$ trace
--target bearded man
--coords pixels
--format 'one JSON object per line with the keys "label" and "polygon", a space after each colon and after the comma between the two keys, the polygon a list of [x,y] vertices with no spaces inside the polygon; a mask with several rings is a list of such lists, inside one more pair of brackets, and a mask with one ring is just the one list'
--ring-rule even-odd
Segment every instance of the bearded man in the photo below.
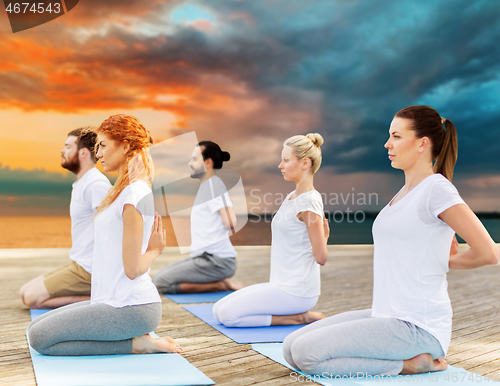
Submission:
{"label": "bearded man", "polygon": [[69,252],[70,264],[38,277],[25,284],[20,291],[21,301],[31,309],[48,308],[56,308],[69,304],[90,299],[91,276],[94,240],[94,231],[92,219],[95,211],[111,187],[109,180],[95,167],[97,160],[95,156],[95,148],[97,141],[97,133],[90,127],[84,127],[70,131],[63,147],[60,152],[62,157],[61,166],[75,174],[77,180],[73,183],[70,206],[72,247]]}

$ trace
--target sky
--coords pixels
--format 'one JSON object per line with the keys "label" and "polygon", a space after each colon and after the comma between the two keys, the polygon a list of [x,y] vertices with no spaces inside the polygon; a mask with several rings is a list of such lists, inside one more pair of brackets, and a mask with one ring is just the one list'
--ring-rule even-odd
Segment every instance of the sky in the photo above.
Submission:
{"label": "sky", "polygon": [[403,172],[391,168],[384,145],[394,113],[407,105],[424,104],[434,107],[442,116],[453,121],[458,131],[459,157],[453,182],[474,211],[500,211],[500,166],[498,144],[500,137],[500,2],[487,0],[379,1],[333,0],[176,0],[172,1],[106,0],[81,0],[70,12],[46,24],[13,34],[4,8],[0,8],[0,215],[67,214],[73,176],[60,168],[60,153],[68,131],[80,126],[97,125],[112,114],[125,113],[137,116],[158,142],[193,130],[199,140],[213,140],[232,155],[224,167],[240,173],[250,211],[256,213],[276,210],[283,195],[295,189],[291,182],[284,182],[278,169],[283,141],[292,135],[318,132],[324,137],[322,166],[315,177],[315,187],[324,194],[327,210],[380,210],[404,184]]}

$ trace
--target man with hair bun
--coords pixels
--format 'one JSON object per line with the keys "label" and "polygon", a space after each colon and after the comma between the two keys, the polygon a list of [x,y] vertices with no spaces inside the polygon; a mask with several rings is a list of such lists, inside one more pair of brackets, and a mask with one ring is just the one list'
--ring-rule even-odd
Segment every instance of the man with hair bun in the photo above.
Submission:
{"label": "man with hair bun", "polygon": [[70,264],[38,277],[25,284],[20,291],[21,300],[28,307],[33,309],[46,308],[55,308],[81,301],[90,299],[90,288],[94,238],[92,219],[95,211],[111,187],[110,181],[95,167],[97,160],[95,154],[95,147],[97,140],[97,134],[92,127],[82,127],[69,132],[61,152],[61,166],[76,175],[76,181],[73,185],[70,206],[72,246],[69,253],[69,257],[72,261]]}
{"label": "man with hair bun", "polygon": [[230,242],[228,233],[235,228],[236,218],[232,203],[222,180],[217,176],[215,171],[221,169],[224,162],[230,161],[230,153],[221,150],[219,145],[211,141],[202,141],[195,147],[189,166],[191,170],[191,178],[197,179],[201,182],[191,214],[191,248],[190,257],[165,267],[154,276],[153,281],[160,292],[169,294],[211,292],[241,289],[243,285],[237,281],[229,279],[235,274],[237,253]]}

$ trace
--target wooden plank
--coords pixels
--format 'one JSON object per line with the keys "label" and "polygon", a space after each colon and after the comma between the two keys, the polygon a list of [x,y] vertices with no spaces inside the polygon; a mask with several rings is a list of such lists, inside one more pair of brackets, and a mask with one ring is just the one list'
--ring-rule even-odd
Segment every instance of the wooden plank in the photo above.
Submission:
{"label": "wooden plank", "polygon": [[[251,346],[237,344],[166,298],[162,298],[163,318],[156,332],[161,336],[172,336],[185,348],[182,355],[220,385],[285,385],[296,384],[290,377],[290,370],[251,350]],[[500,265],[468,271],[450,271],[449,276],[449,291],[454,310],[452,343],[447,359],[449,363],[483,375],[500,370],[500,292],[496,288]],[[35,386],[35,380],[25,336],[25,331],[30,321],[29,311],[21,304],[18,295],[19,288],[30,279],[67,263],[67,249],[56,250],[33,250],[34,257],[29,256],[30,251],[0,250],[0,380],[0,384]],[[373,246],[330,246],[329,262],[322,269],[322,296],[314,309],[323,312],[327,316],[351,310],[369,308],[371,303],[373,280]],[[270,246],[253,246],[249,247],[238,247],[238,270],[235,278],[247,285],[268,281]],[[183,258],[175,248],[169,248],[153,263],[152,274],[166,265]]]}

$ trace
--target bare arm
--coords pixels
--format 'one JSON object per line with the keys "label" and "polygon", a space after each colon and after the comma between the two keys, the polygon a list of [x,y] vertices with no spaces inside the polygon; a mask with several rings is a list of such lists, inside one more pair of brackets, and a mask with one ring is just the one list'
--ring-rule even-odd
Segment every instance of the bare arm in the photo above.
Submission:
{"label": "bare arm", "polygon": [[145,254],[141,254],[141,250],[143,233],[143,222],[141,214],[137,211],[133,205],[125,204],[123,212],[123,250],[122,254],[123,258],[124,271],[127,277],[132,280],[147,272],[155,258],[160,255],[165,247],[166,241],[166,237],[165,230],[162,229],[162,221],[160,216],[156,214],[147,250]]}
{"label": "bare arm", "polygon": [[486,265],[493,265],[498,263],[499,259],[499,251],[497,246],[479,220],[469,207],[463,204],[459,204],[448,209],[438,216],[451,227],[457,234],[465,240],[471,248],[467,251],[458,255],[453,248],[450,256],[449,267],[453,269],[471,269],[480,267]]}
{"label": "bare arm", "polygon": [[305,222],[307,227],[310,241],[312,246],[314,258],[317,263],[323,266],[326,262],[328,257],[327,242],[329,234],[329,228],[327,218],[322,219],[318,214],[308,211],[301,212],[297,215],[300,220]]}
{"label": "bare arm", "polygon": [[237,221],[235,213],[233,208],[228,206],[219,210],[218,212],[221,217],[223,225],[226,230],[234,230]]}

